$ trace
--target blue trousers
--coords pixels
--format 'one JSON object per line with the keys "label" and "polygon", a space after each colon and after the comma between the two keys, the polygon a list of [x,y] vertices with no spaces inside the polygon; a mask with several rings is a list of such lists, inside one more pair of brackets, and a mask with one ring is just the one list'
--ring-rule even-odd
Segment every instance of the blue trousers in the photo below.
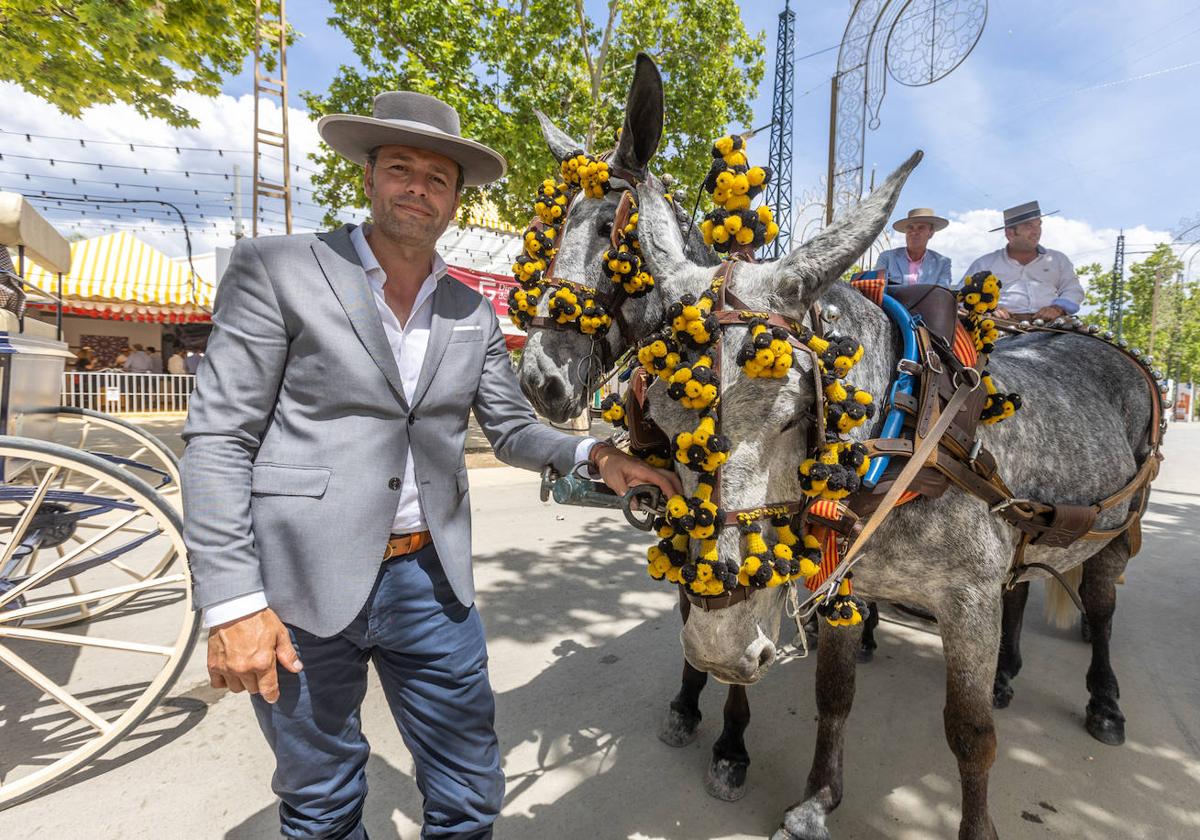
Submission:
{"label": "blue trousers", "polygon": [[367,789],[365,770],[370,748],[361,730],[360,707],[366,691],[368,661],[375,663],[390,709],[415,762],[416,782],[424,800],[422,838],[490,838],[505,787],[494,724],[495,702],[488,678],[484,632],[478,612],[457,602],[432,545],[385,563],[363,609],[347,628],[332,638],[318,638],[297,627],[288,627],[304,669],[296,675],[279,668],[280,698],[274,705],[252,696],[258,721],[277,759],[272,788],[279,797],[281,830],[284,837],[367,840],[361,820]]}

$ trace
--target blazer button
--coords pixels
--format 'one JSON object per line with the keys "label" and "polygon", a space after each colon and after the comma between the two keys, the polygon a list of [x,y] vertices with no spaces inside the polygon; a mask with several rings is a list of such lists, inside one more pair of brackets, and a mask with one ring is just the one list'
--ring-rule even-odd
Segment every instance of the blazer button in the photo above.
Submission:
{"label": "blazer button", "polygon": [[395,491],[400,489],[401,485],[401,479],[397,477],[393,477],[389,480],[388,485],[389,489]]}
{"label": "blazer button", "polygon": [[407,424],[411,426],[415,424],[417,418],[415,414],[410,413],[407,417]]}

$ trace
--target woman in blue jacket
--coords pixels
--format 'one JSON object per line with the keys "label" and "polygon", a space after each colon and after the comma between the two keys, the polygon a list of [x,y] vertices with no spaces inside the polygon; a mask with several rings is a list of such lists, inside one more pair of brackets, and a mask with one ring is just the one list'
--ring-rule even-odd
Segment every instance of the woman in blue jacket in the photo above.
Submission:
{"label": "woman in blue jacket", "polygon": [[951,259],[926,247],[934,233],[948,226],[948,220],[937,216],[931,208],[918,208],[909,211],[907,217],[894,222],[893,228],[905,234],[906,246],[885,251],[879,257],[874,269],[884,271],[888,284],[914,285],[919,284],[939,285],[949,288],[952,283]]}

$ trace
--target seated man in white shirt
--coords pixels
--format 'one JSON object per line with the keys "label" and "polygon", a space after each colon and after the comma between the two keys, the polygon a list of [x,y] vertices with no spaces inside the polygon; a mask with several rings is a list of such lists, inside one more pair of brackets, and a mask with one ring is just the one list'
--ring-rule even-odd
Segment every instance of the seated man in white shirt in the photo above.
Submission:
{"label": "seated man in white shirt", "polygon": [[989,271],[1001,281],[1000,301],[995,312],[996,317],[1015,320],[1053,319],[1077,313],[1085,295],[1073,266],[1065,254],[1041,246],[1042,217],[1053,213],[1041,213],[1038,202],[1033,201],[1004,210],[1004,226],[993,231],[1004,230],[1008,243],[1006,247],[977,258],[968,268],[967,275],[972,277],[976,272]]}

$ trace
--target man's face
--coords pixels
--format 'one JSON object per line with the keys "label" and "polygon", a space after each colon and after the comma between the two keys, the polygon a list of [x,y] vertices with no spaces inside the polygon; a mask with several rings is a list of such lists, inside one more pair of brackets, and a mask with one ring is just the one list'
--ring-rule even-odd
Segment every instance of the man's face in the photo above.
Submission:
{"label": "man's face", "polygon": [[913,252],[919,252],[924,251],[930,238],[932,237],[933,233],[932,225],[926,222],[914,222],[907,225],[905,232],[906,247]]}
{"label": "man's face", "polygon": [[405,146],[390,145],[379,147],[374,165],[367,164],[364,175],[364,189],[372,204],[372,215],[375,226],[388,238],[402,244],[421,247],[432,247],[448,226],[458,207],[456,184],[459,173],[457,162],[437,153]]}
{"label": "man's face", "polygon": [[1005,229],[1006,237],[1015,250],[1024,251],[1032,251],[1036,249],[1039,243],[1042,230],[1042,223],[1041,218],[1022,223]]}

